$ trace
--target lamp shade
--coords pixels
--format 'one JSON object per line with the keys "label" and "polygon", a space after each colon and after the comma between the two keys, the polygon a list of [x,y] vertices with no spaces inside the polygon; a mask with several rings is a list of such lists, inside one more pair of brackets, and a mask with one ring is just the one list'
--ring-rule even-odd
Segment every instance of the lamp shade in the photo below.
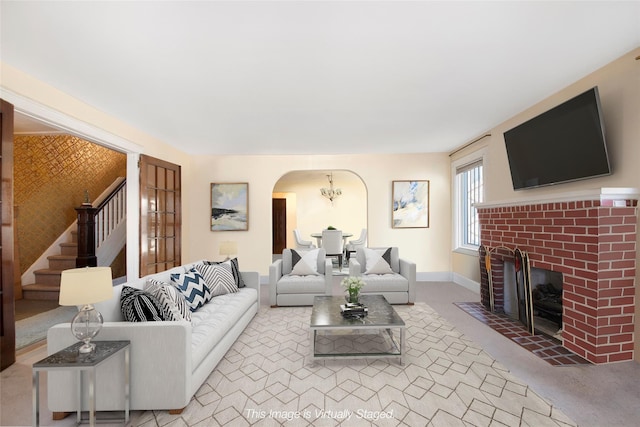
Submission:
{"label": "lamp shade", "polygon": [[83,268],[71,269],[62,271],[60,289],[59,304],[65,306],[75,306],[88,304],[92,304],[110,299],[113,295],[112,273],[110,267],[85,267]]}
{"label": "lamp shade", "polygon": [[220,255],[224,255],[228,257],[231,255],[237,254],[237,242],[233,241],[221,241],[219,249],[219,253]]}

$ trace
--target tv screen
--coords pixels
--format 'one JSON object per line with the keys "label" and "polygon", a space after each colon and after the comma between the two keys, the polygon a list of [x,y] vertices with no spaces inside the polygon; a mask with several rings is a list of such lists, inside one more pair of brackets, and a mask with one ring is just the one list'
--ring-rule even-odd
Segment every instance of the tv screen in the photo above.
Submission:
{"label": "tv screen", "polygon": [[606,175],[611,173],[604,135],[604,126],[601,116],[598,89],[595,87],[504,133],[506,148],[514,190],[538,187]]}

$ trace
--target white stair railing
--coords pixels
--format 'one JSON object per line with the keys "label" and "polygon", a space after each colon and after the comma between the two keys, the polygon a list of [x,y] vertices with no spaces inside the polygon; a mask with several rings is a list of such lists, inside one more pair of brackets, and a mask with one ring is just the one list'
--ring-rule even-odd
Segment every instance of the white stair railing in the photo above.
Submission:
{"label": "white stair railing", "polygon": [[126,242],[126,182],[124,178],[118,178],[103,194],[105,195],[104,199],[98,199],[92,203],[93,205],[100,208],[96,213],[95,218],[95,230],[96,256],[98,261],[97,265],[110,265],[118,254]]}

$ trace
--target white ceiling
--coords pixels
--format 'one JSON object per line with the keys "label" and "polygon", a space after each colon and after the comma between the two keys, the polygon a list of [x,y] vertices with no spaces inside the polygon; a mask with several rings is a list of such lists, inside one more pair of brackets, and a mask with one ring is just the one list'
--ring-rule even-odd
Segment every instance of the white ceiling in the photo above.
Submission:
{"label": "white ceiling", "polygon": [[640,45],[640,2],[636,1],[548,1],[467,1],[351,1],[226,1],[24,2],[1,0],[0,60],[161,140],[192,153],[247,154],[318,154],[439,152],[453,150],[514,115]]}

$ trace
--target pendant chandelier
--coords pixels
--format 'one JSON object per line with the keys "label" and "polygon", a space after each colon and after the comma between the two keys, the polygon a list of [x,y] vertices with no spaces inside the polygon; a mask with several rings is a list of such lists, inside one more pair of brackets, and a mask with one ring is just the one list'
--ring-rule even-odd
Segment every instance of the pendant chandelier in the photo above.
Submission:
{"label": "pendant chandelier", "polygon": [[324,187],[320,189],[322,196],[323,196],[330,200],[333,205],[333,200],[335,199],[342,194],[342,190],[338,188],[334,188],[333,181],[332,173],[329,175],[327,175],[328,180],[330,185],[329,188]]}

